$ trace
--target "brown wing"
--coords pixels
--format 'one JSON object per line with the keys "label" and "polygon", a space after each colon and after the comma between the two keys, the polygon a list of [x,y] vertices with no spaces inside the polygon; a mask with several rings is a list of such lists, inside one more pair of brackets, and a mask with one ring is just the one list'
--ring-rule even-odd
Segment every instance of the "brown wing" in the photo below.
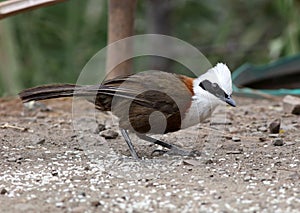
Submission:
{"label": "brown wing", "polygon": [[[156,71],[152,72],[144,72],[130,76],[118,78],[104,82],[99,88],[94,88],[97,92],[95,104],[99,110],[111,110],[114,114],[120,118],[120,127],[122,128],[136,131],[140,133],[164,133],[176,131],[180,129],[181,124],[184,114],[190,105],[192,94],[183,81],[181,76],[169,73]],[[158,111],[160,112],[160,116],[152,116],[157,114],[151,114]],[[149,122],[149,121],[150,117],[152,120],[152,129]],[[166,127],[161,123],[165,122]]]}

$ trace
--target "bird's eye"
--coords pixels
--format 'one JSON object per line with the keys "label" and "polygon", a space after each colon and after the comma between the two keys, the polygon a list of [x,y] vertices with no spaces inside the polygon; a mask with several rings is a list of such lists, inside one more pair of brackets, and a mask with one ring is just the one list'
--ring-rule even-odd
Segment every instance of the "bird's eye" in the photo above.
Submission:
{"label": "bird's eye", "polygon": [[215,89],[218,87],[217,83],[212,83],[212,88]]}
{"label": "bird's eye", "polygon": [[206,91],[206,89],[203,82],[202,81],[199,85],[202,89]]}

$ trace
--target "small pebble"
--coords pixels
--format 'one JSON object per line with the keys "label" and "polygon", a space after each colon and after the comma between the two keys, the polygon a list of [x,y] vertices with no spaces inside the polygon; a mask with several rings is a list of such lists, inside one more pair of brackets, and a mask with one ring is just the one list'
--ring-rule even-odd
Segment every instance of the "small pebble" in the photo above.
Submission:
{"label": "small pebble", "polygon": [[278,138],[279,134],[269,134],[269,137],[272,138]]}
{"label": "small pebble", "polygon": [[98,124],[94,132],[96,134],[98,134],[103,131],[107,129],[106,128],[104,124]]}
{"label": "small pebble", "polygon": [[58,172],[54,170],[54,171],[51,172],[52,176],[58,176]]}
{"label": "small pebble", "polygon": [[264,127],[260,127],[259,126],[258,131],[263,132],[267,132],[267,128],[263,126]]}
{"label": "small pebble", "polygon": [[294,142],[285,142],[286,146],[289,146],[297,144]]}
{"label": "small pebble", "polygon": [[215,162],[211,159],[207,159],[209,160],[205,161],[205,164],[211,164]]}
{"label": "small pebble", "polygon": [[17,160],[17,158],[13,157],[11,157],[6,160],[9,162],[16,162]]}
{"label": "small pebble", "polygon": [[225,119],[217,119],[213,121],[212,121],[210,125],[214,126],[215,125],[232,125],[232,121]]}
{"label": "small pebble", "polygon": [[251,180],[251,176],[245,176],[244,178],[244,182],[245,181],[247,182]]}
{"label": "small pebble", "polygon": [[272,142],[273,145],[276,146],[283,146],[284,143],[282,139],[280,138],[275,138]]}
{"label": "small pebble", "polygon": [[16,162],[21,160],[24,158],[20,155],[16,155],[15,157],[11,157],[6,160],[9,162]]}
{"label": "small pebble", "polygon": [[84,169],[86,171],[88,171],[92,169],[88,166],[85,166]]}
{"label": "small pebble", "polygon": [[239,131],[238,128],[234,127],[230,127],[229,130],[230,133],[237,133]]}
{"label": "small pebble", "polygon": [[62,202],[58,202],[54,205],[56,205],[56,207],[60,208],[64,207],[64,203]]}
{"label": "small pebble", "polygon": [[283,102],[283,108],[284,112],[291,114],[300,115],[300,98],[295,96],[288,95],[284,97]]}
{"label": "small pebble", "polygon": [[95,200],[96,201],[92,201],[91,204],[92,206],[97,207],[101,205],[101,203],[99,201]]}
{"label": "small pebble", "polygon": [[233,136],[232,139],[232,141],[237,142],[241,141],[242,140],[238,137]]}
{"label": "small pebble", "polygon": [[280,119],[276,119],[272,121],[269,125],[269,129],[270,133],[277,134],[275,133],[279,133],[280,129],[281,121]]}
{"label": "small pebble", "polygon": [[267,139],[264,137],[259,137],[259,141],[262,142],[266,141]]}
{"label": "small pebble", "polygon": [[37,145],[41,145],[45,143],[45,139],[38,139],[36,142]]}
{"label": "small pebble", "polygon": [[242,154],[243,152],[243,150],[241,149],[237,150],[232,150],[225,153],[227,154]]}
{"label": "small pebble", "polygon": [[186,160],[184,160],[182,161],[183,165],[198,166],[199,166],[203,163],[197,160],[189,159]]}
{"label": "small pebble", "polygon": [[106,130],[105,130],[100,133],[100,136],[104,137],[106,139],[113,139],[117,138],[118,134],[118,133],[110,129]]}
{"label": "small pebble", "polygon": [[4,188],[2,188],[0,192],[1,195],[3,195],[9,192]]}

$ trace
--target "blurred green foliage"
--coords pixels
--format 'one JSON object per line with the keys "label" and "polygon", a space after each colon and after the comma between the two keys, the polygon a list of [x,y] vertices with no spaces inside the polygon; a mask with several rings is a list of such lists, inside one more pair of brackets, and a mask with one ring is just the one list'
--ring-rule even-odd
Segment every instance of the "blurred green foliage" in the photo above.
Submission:
{"label": "blurred green foliage", "polygon": [[[106,1],[92,0],[83,1],[81,0],[70,0],[56,5],[35,10],[6,19],[0,22],[0,47],[5,42],[13,43],[10,48],[16,53],[14,63],[18,70],[17,74],[12,76],[19,81],[9,85],[3,83],[4,78],[0,80],[0,93],[4,94],[8,93],[13,94],[17,92],[20,88],[24,88],[44,83],[65,82],[75,82],[81,70],[86,62],[100,49],[106,45],[107,5]],[[7,63],[4,67],[0,65],[0,71],[3,77],[11,72],[10,67],[12,64],[1,60],[1,64]],[[11,36],[4,40],[1,35],[3,31],[9,31]],[[6,54],[6,50],[1,48],[2,54]],[[5,25],[9,25],[9,28],[2,29]]]}
{"label": "blurred green foliage", "polygon": [[[85,63],[99,50],[107,45],[107,0],[69,0],[67,2],[17,15],[0,21],[0,95],[14,94],[20,89],[40,84],[64,82],[75,83],[78,76]],[[226,62],[233,69],[246,62],[259,63],[265,63],[283,56],[299,53],[300,25],[300,8],[299,1],[293,0],[254,0],[250,1],[242,0],[238,1],[234,0],[221,1],[217,0],[173,0],[171,23],[172,35],[188,42],[197,47],[213,64],[218,61]],[[136,34],[147,33],[147,21],[145,17],[146,5],[143,1],[138,1],[135,25]]]}

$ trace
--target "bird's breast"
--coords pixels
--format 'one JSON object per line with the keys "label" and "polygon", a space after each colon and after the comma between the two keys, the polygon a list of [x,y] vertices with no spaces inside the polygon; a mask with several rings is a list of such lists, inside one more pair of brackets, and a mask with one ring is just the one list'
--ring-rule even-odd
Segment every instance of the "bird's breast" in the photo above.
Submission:
{"label": "bird's breast", "polygon": [[203,121],[207,118],[211,116],[212,112],[215,110],[216,106],[217,105],[213,105],[209,102],[208,101],[192,100],[192,102],[190,108],[187,110],[181,123],[181,129],[187,128],[194,125],[198,124]]}

